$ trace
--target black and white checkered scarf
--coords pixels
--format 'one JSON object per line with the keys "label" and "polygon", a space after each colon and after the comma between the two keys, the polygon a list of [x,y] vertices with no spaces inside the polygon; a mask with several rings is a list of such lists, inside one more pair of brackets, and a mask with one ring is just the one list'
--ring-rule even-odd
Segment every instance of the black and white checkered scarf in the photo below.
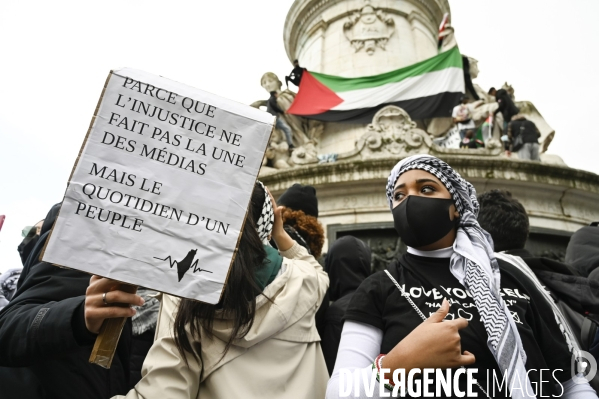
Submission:
{"label": "black and white checkered scarf", "polygon": [[512,316],[500,294],[500,277],[499,266],[494,255],[492,237],[478,225],[477,217],[479,206],[474,187],[464,179],[446,163],[435,157],[427,155],[415,155],[400,161],[392,170],[387,183],[386,192],[391,210],[392,208],[392,193],[399,176],[407,171],[417,169],[429,172],[440,180],[450,193],[460,216],[456,239],[453,246],[454,252],[450,260],[450,270],[462,285],[471,293],[488,335],[487,345],[493,354],[510,387],[517,387],[511,394],[512,398],[531,398],[530,394],[534,393],[527,375],[525,365],[527,358],[516,326]]}
{"label": "black and white checkered scarf", "polygon": [[274,214],[273,205],[269,194],[262,182],[258,181],[257,182],[263,189],[265,193],[265,201],[263,205],[261,215],[257,223],[257,229],[259,236],[264,245],[269,245],[269,238],[272,232],[274,221]]}

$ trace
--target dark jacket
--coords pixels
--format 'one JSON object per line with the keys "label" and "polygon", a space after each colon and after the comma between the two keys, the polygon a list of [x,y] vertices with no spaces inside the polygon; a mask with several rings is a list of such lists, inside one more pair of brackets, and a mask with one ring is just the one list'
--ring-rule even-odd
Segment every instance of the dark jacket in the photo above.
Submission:
{"label": "dark jacket", "polygon": [[271,94],[268,100],[267,101],[267,112],[274,116],[277,116],[284,113],[284,111],[279,107],[277,102],[277,98],[275,94]]}
{"label": "dark jacket", "polygon": [[[95,336],[87,331],[84,320],[84,299],[90,276],[80,271],[58,267],[38,260],[60,206],[55,206],[48,215],[41,230],[41,236],[25,266],[15,295],[10,303],[0,313],[0,366],[22,367],[19,371],[26,370],[36,382],[41,393],[35,397],[68,399],[73,398],[107,398],[127,392],[129,379],[129,350],[131,331],[130,320],[126,323],[110,370],[88,363]],[[11,369],[3,368],[1,373],[10,373]],[[7,388],[3,384],[0,394]]]}
{"label": "dark jacket", "polygon": [[514,115],[518,114],[520,110],[515,105],[508,92],[504,89],[501,89],[496,92],[496,99],[499,105],[497,109],[494,113],[494,115],[501,111],[505,122],[509,122]]}
{"label": "dark jacket", "polygon": [[575,232],[570,239],[567,247],[565,261],[580,274],[593,280],[599,282],[599,272],[594,273],[599,267],[599,226],[586,226]]}
{"label": "dark jacket", "polygon": [[592,281],[583,276],[579,275],[576,270],[563,263],[551,259],[534,257],[526,249],[519,249],[515,250],[504,251],[510,255],[520,256],[533,271],[543,285],[547,287],[553,295],[563,301],[574,310],[580,313],[588,312],[595,314],[599,314],[599,282]]}
{"label": "dark jacket", "polygon": [[508,135],[513,139],[521,135],[522,137],[523,143],[538,143],[538,138],[540,137],[540,133],[538,129],[534,123],[526,119],[516,119],[509,122],[508,129]]}
{"label": "dark jacket", "polygon": [[286,81],[290,81],[295,85],[299,87],[305,68],[301,67],[299,65],[295,67],[294,67],[289,76],[286,76]]}
{"label": "dark jacket", "polygon": [[[547,288],[570,326],[582,350],[587,351],[597,360],[599,356],[599,329],[593,332],[598,324],[599,306],[599,281],[594,281],[580,274],[574,269],[565,264],[550,259],[533,257],[526,249],[505,251],[509,254],[520,256],[533,271],[542,284]],[[592,388],[599,392],[599,376],[595,376],[590,382]],[[583,327],[586,318],[595,321],[587,328]]]}
{"label": "dark jacket", "polygon": [[344,236],[335,241],[328,252],[325,263],[325,268],[330,278],[329,297],[332,302],[325,315],[323,332],[321,336],[321,345],[329,373],[332,374],[340,341],[345,313],[354,292],[359,286],[371,273],[371,251],[362,241],[352,236]]}

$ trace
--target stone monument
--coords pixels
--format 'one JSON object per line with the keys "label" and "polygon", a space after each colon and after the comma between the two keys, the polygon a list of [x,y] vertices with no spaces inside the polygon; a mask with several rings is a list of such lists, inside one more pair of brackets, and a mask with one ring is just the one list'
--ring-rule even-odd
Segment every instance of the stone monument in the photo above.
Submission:
{"label": "stone monument", "polygon": [[[320,122],[286,114],[285,119],[293,129],[295,150],[289,154],[282,132],[274,132],[260,175],[276,197],[296,182],[316,186],[319,203],[319,219],[325,228],[328,244],[344,234],[352,234],[364,240],[373,250],[373,268],[380,269],[394,256],[405,249],[395,233],[384,190],[389,170],[401,159],[412,154],[427,153],[443,159],[459,171],[461,175],[473,183],[479,193],[495,188],[507,189],[524,204],[530,217],[531,233],[527,248],[536,254],[552,255],[559,258],[573,232],[592,221],[599,220],[599,176],[590,172],[568,168],[558,156],[542,155],[542,162],[522,161],[514,154],[506,156],[500,141],[502,123],[500,115],[487,139],[485,148],[475,149],[446,148],[438,139],[451,133],[452,119],[448,118],[413,121],[404,110],[396,106],[388,106],[379,110],[368,124]],[[381,74],[430,58],[438,53],[438,27],[445,14],[450,14],[448,0],[295,0],[288,13],[284,33],[284,42],[289,60],[298,59],[301,65],[311,71],[346,77],[356,77]],[[546,151],[555,133],[530,101],[515,101],[522,112],[539,127],[542,152]],[[260,81],[265,90],[279,92],[278,105],[286,110],[296,94],[289,90],[281,91],[281,81],[273,73],[266,73]],[[478,127],[497,107],[496,100],[474,82],[474,87],[482,102],[473,116]],[[444,47],[455,43],[453,29],[450,25],[445,32]],[[470,58],[470,77],[475,80],[479,72],[476,59]],[[253,106],[265,105],[263,101],[256,101]]]}

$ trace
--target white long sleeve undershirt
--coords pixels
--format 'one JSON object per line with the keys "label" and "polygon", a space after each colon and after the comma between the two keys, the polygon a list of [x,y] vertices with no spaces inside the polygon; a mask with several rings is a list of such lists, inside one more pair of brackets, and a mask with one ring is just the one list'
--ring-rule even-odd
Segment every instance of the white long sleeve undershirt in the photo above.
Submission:
{"label": "white long sleeve undershirt", "polygon": [[[353,377],[355,369],[362,369],[362,377],[370,381],[372,373],[372,364],[374,360],[380,353],[380,347],[383,336],[383,331],[375,327],[358,322],[346,321],[343,326],[338,352],[333,373],[327,385],[326,399],[336,399],[341,398],[340,393],[340,369],[348,369]],[[373,396],[367,396],[362,387],[362,383],[360,383],[360,399],[373,398],[379,398],[379,383],[375,380],[375,384],[373,392]],[[351,397],[355,398],[353,391]]]}

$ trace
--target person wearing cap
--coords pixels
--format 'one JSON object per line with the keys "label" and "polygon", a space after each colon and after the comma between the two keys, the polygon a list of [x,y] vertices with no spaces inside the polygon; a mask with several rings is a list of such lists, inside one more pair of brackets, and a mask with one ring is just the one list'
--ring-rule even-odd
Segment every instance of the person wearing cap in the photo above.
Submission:
{"label": "person wearing cap", "polygon": [[324,239],[324,230],[318,219],[318,202],[315,187],[308,185],[303,185],[296,183],[284,192],[278,200],[278,204],[285,207],[282,215],[285,229],[290,236],[303,246],[317,259],[321,256]]}

